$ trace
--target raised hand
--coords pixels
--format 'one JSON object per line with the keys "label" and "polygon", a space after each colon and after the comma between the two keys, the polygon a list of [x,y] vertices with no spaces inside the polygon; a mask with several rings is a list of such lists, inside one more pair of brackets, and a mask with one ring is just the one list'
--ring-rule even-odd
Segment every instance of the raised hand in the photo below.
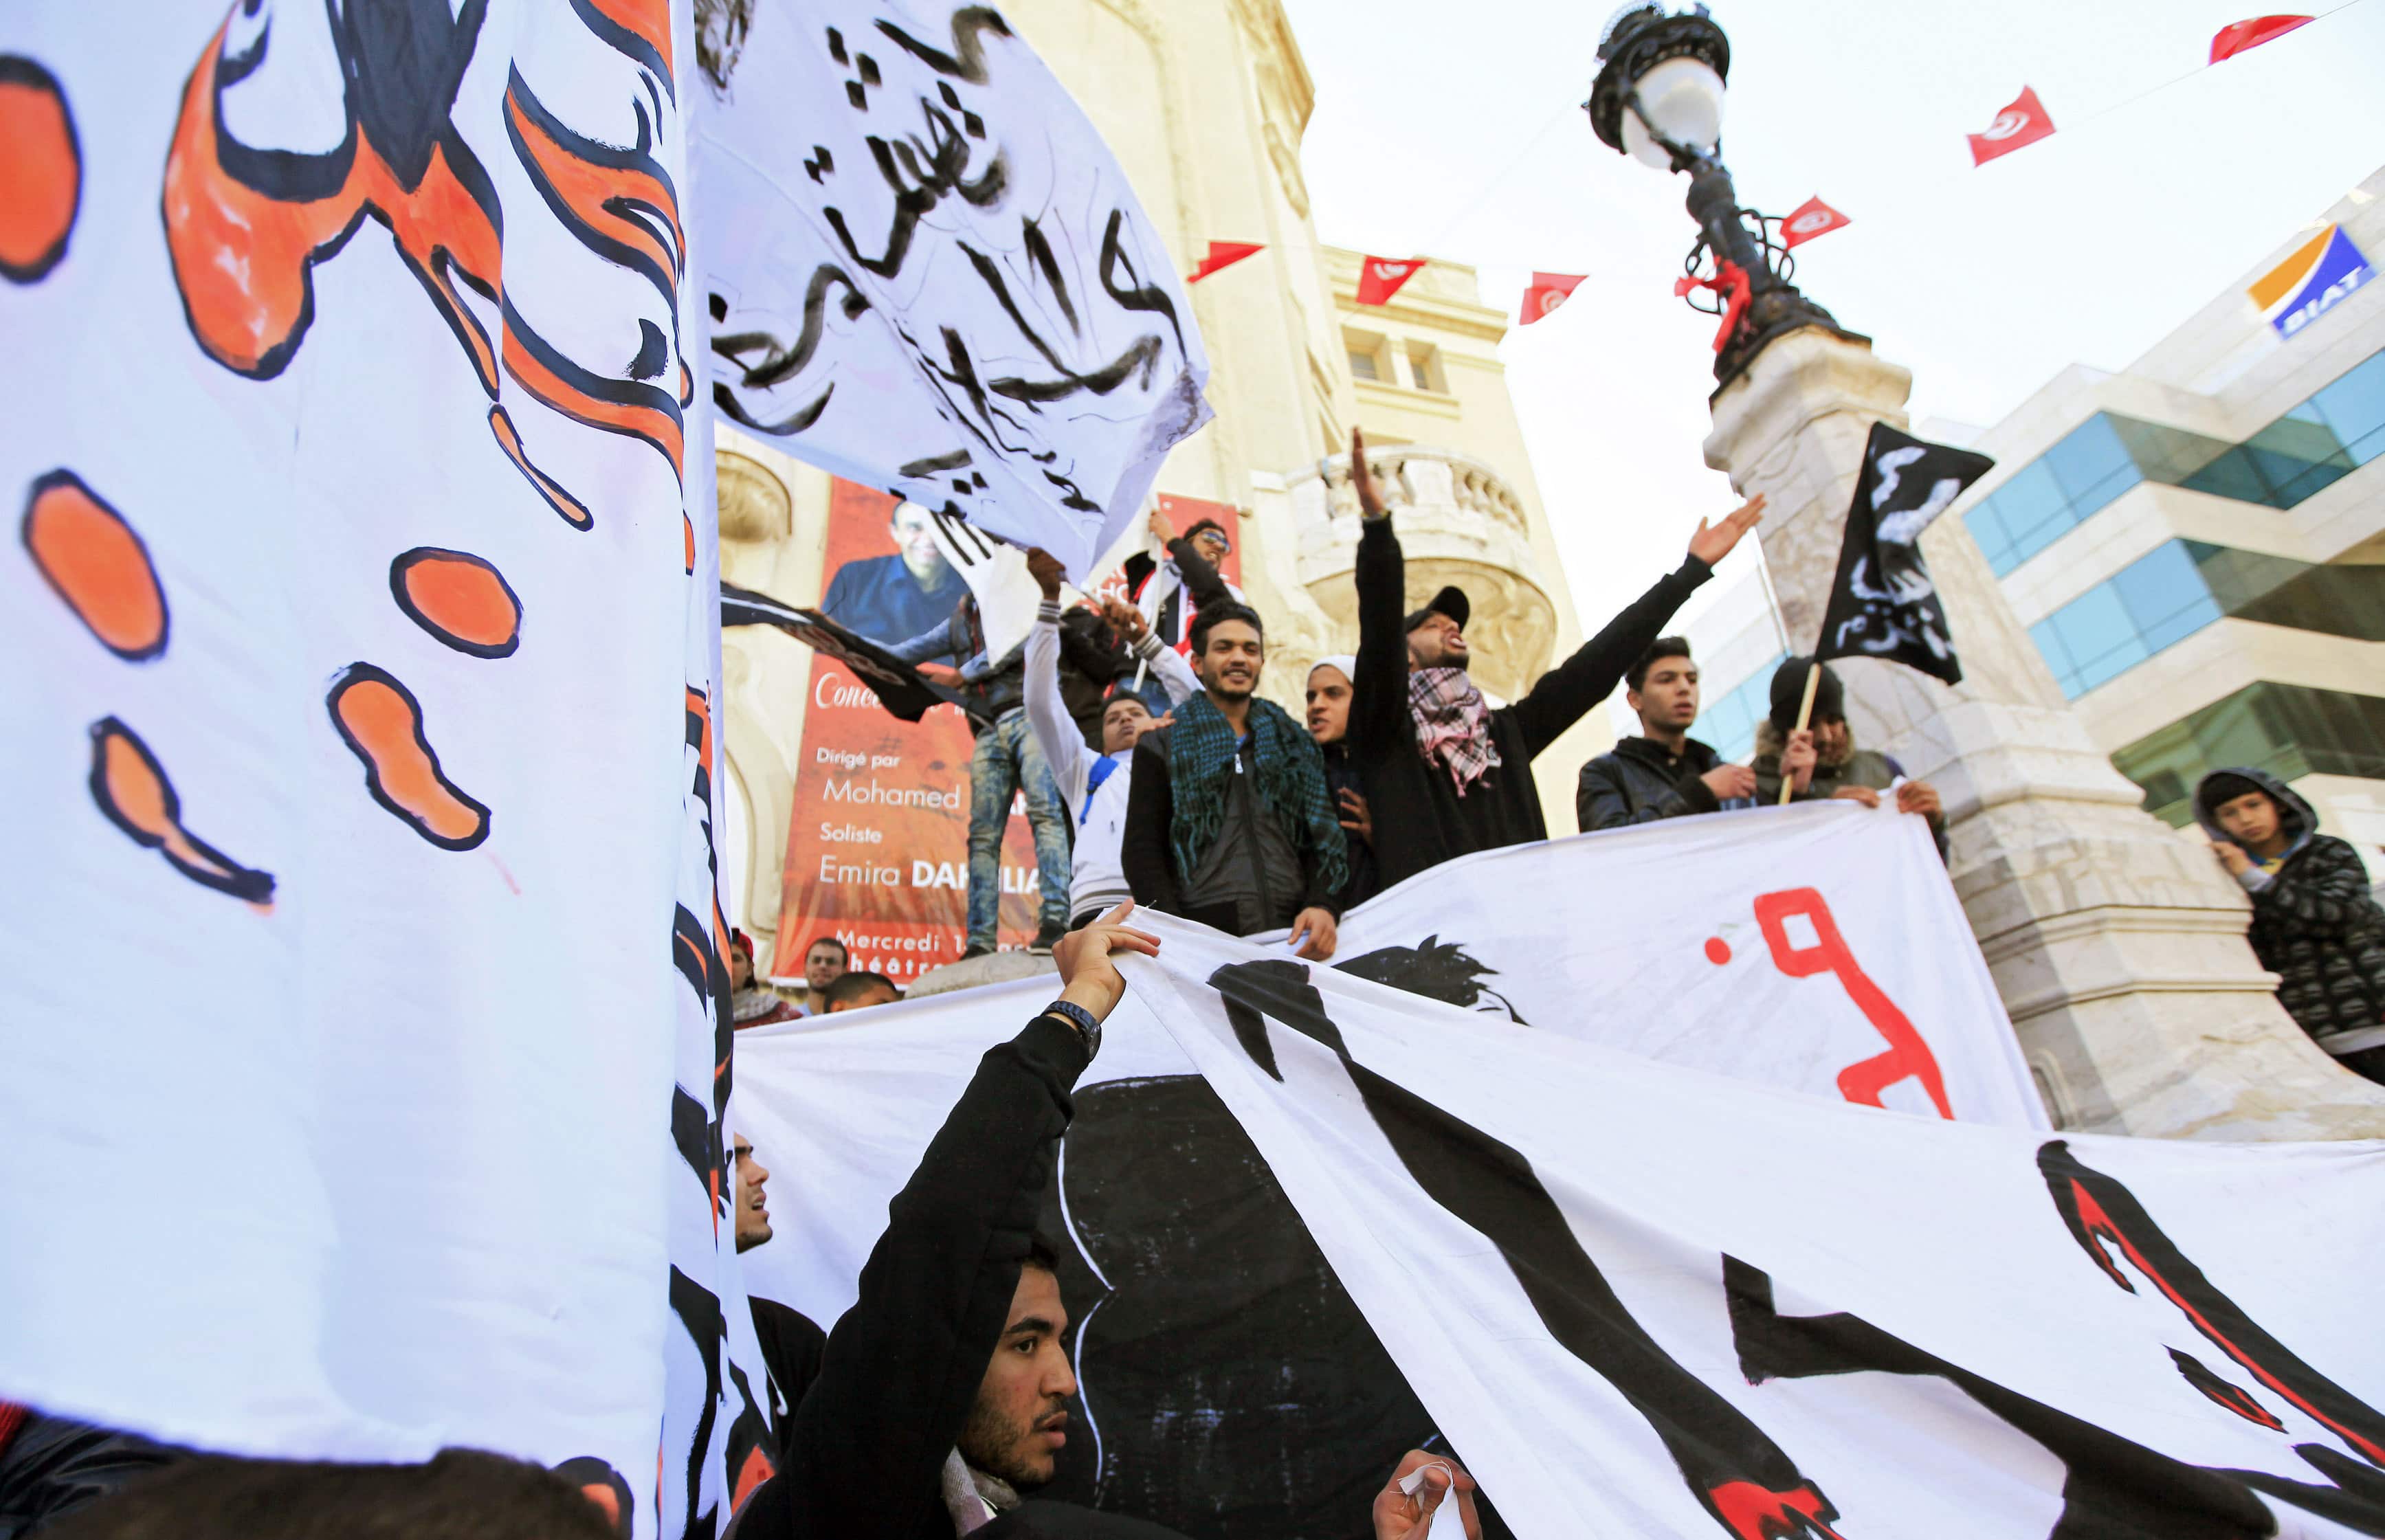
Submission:
{"label": "raised hand", "polygon": [[1742,537],[1756,525],[1767,504],[1767,495],[1759,492],[1717,525],[1712,526],[1703,518],[1688,545],[1688,553],[1712,566],[1717,565],[1733,550]]}
{"label": "raised hand", "polygon": [[1027,568],[1039,586],[1043,598],[1047,602],[1055,602],[1059,598],[1066,573],[1062,561],[1037,546],[1025,553]]}
{"label": "raised hand", "polygon": [[1139,640],[1150,630],[1148,621],[1135,606],[1116,596],[1104,596],[1100,602],[1100,610],[1104,619],[1130,643]]}
{"label": "raised hand", "polygon": [[1380,499],[1367,461],[1362,430],[1354,427],[1352,431],[1351,478],[1364,518],[1372,519],[1383,516],[1386,511]]}
{"label": "raised hand", "polygon": [[1068,933],[1054,947],[1053,957],[1063,983],[1061,997],[1088,1010],[1099,1020],[1106,1018],[1124,993],[1125,984],[1112,955],[1123,951],[1155,957],[1160,939],[1124,924],[1135,906],[1130,899],[1080,929]]}

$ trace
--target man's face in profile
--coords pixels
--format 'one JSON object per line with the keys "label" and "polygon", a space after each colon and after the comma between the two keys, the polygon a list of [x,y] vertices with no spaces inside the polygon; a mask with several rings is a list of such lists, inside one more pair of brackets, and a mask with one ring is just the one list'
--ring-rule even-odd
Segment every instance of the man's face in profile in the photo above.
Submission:
{"label": "man's face in profile", "polygon": [[769,1174],[755,1157],[752,1144],[741,1135],[734,1141],[738,1190],[735,1233],[737,1251],[743,1252],[770,1240],[772,1234],[766,1200],[766,1186]]}
{"label": "man's face in profile", "polygon": [[905,567],[924,589],[939,586],[950,569],[933,537],[931,517],[926,510],[911,503],[899,504],[891,521],[890,530],[901,552]]}
{"label": "man's face in profile", "polygon": [[1078,1386],[1062,1341],[1068,1320],[1055,1274],[1032,1264],[1023,1267],[1005,1326],[956,1446],[970,1465],[1025,1491],[1052,1481],[1058,1451],[1067,1445],[1067,1401]]}

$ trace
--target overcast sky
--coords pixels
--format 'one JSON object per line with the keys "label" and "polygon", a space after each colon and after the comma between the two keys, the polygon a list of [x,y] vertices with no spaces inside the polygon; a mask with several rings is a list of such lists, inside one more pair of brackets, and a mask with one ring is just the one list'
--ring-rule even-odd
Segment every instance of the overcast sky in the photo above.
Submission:
{"label": "overcast sky", "polygon": [[[2201,65],[2216,29],[2259,11],[2246,0],[1715,0],[1733,49],[1723,145],[1743,205],[1781,215],[1817,192],[1854,223],[1798,250],[1800,286],[1916,376],[1911,411],[1984,426],[1999,419],[2069,363],[2121,368],[2385,162],[2385,2],[2362,0],[2271,43],[2128,103]],[[1733,505],[1726,480],[1702,465],[1715,324],[1669,293],[1695,232],[1680,205],[1687,185],[1601,145],[1581,113],[1607,8],[1591,0],[1285,0],[1318,91],[1304,159],[1322,240],[1385,255],[1441,255],[1480,267],[1484,302],[1514,310],[1530,269],[1593,273],[1561,312],[1507,338],[1502,354],[1585,628],[1591,630],[1678,559],[1691,527]],[[2026,85],[2035,87],[2058,132],[1976,170],[1965,143]]]}

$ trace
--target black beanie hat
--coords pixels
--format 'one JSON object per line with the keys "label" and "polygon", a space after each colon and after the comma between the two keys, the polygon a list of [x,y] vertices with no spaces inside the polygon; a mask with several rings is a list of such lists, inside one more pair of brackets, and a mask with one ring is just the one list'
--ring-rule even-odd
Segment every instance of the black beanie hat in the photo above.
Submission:
{"label": "black beanie hat", "polygon": [[[1794,730],[1799,708],[1803,702],[1809,669],[1816,665],[1810,657],[1792,656],[1778,668],[1771,681],[1769,719],[1776,730],[1784,735]],[[1823,664],[1811,720],[1843,720],[1843,686],[1833,670]]]}

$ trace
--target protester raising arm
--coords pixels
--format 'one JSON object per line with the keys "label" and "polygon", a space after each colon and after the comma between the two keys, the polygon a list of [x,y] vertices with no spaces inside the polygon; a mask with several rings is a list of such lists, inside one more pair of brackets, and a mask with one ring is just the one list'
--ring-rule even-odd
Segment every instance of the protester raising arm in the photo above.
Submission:
{"label": "protester raising arm", "polygon": [[1767,499],[1760,492],[1715,526],[1702,518],[1679,568],[1660,579],[1561,664],[1542,677],[1530,692],[1510,709],[1530,752],[1536,755],[1615,689],[1635,660],[1656,640],[1673,615],[1760,518]]}
{"label": "protester raising arm", "polygon": [[[1056,1146],[1072,1115],[1071,1091],[1097,1041],[1062,1013],[1040,1013],[1012,1040],[989,1050],[889,1211],[889,1223],[860,1273],[857,1300],[830,1333],[818,1376],[791,1418],[779,1472],[753,1499],[739,1526],[744,1540],[825,1540],[870,1535],[900,1540],[952,1533],[939,1478],[985,1377],[1028,1257]],[[1124,924],[1130,911],[1124,905],[1060,940],[1054,953],[1062,982],[1060,1000],[1105,1020],[1124,992],[1113,952],[1155,953],[1158,940]]]}
{"label": "protester raising arm", "polygon": [[1407,682],[1410,663],[1403,619],[1405,612],[1404,553],[1371,476],[1361,431],[1353,428],[1351,476],[1363,517],[1355,569],[1360,632],[1347,734],[1353,754],[1362,758],[1382,752],[1387,746],[1413,744]]}
{"label": "protester raising arm", "polygon": [[1027,567],[1041,588],[1043,602],[1024,646],[1024,707],[1030,728],[1045,758],[1064,802],[1072,815],[1081,816],[1093,755],[1063,701],[1059,675],[1061,647],[1060,607],[1062,567],[1058,560],[1039,548],[1028,552]]}
{"label": "protester raising arm", "polygon": [[1105,600],[1101,611],[1106,621],[1127,640],[1131,655],[1146,665],[1172,703],[1180,703],[1202,690],[1198,677],[1182,655],[1161,642],[1139,610],[1122,601],[1113,598]]}

